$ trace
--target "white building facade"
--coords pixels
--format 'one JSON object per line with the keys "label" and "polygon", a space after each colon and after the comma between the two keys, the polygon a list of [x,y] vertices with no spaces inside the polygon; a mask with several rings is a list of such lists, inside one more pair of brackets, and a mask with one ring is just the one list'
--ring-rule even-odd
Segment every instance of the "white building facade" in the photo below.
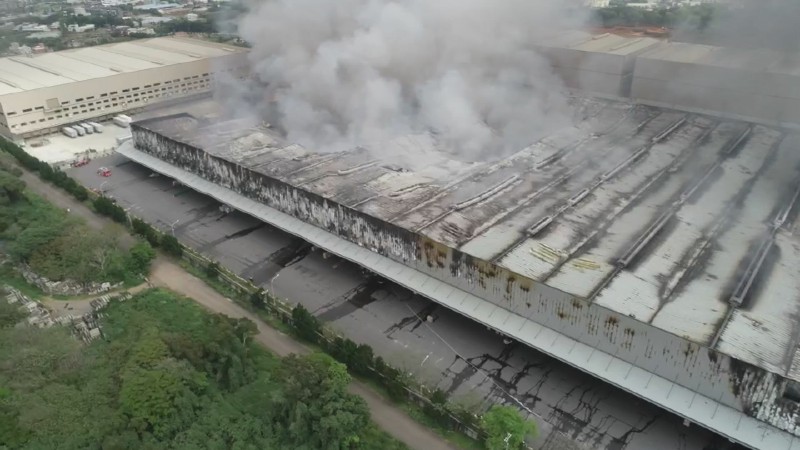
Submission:
{"label": "white building facade", "polygon": [[66,125],[87,120],[99,120],[159,102],[210,91],[214,78],[223,72],[243,73],[246,66],[246,49],[193,39],[168,37],[151,39],[51,53],[30,57],[22,56],[0,59],[0,136],[19,141],[27,137],[51,133]]}

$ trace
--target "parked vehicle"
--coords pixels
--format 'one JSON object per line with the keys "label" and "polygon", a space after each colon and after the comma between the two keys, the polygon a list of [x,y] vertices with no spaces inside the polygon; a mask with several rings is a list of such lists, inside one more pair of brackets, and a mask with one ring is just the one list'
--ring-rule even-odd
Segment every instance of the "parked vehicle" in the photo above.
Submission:
{"label": "parked vehicle", "polygon": [[124,128],[128,128],[130,125],[130,121],[122,118],[119,116],[117,116],[113,118],[113,122],[118,126]]}
{"label": "parked vehicle", "polygon": [[101,124],[94,122],[88,122],[88,125],[92,126],[92,127],[96,133],[102,133],[104,128]]}
{"label": "parked vehicle", "polygon": [[90,125],[87,123],[82,123],[76,126],[82,127],[85,130],[86,134],[93,134],[94,132],[94,128]]}
{"label": "parked vehicle", "polygon": [[100,167],[97,172],[100,175],[104,177],[110,177],[111,175],[111,171],[109,168],[105,167]]}
{"label": "parked vehicle", "polygon": [[67,126],[66,126],[61,129],[61,130],[63,134],[71,138],[77,138],[78,134],[76,130],[71,127]]}

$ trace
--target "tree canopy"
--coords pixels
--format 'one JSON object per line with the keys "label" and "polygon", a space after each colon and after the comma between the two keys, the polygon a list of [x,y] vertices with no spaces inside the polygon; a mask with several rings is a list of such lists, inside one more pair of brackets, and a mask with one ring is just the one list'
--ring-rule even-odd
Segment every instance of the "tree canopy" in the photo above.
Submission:
{"label": "tree canopy", "polygon": [[517,409],[509,406],[495,405],[486,412],[483,417],[483,428],[486,434],[486,439],[485,443],[487,450],[518,450],[524,448],[524,444],[526,437],[535,437],[537,431],[535,423],[526,420],[522,417]]}
{"label": "tree canopy", "polygon": [[[24,190],[26,184],[18,177],[22,172],[0,165],[0,241],[4,241],[6,253],[17,263],[27,264],[37,273],[53,281],[70,280],[82,283],[107,281],[112,282],[136,280],[136,275],[147,273],[155,253],[147,242],[138,243],[128,252],[121,248],[118,240],[123,230],[118,226],[110,226],[100,231],[89,228],[82,219],[73,216]],[[64,173],[50,170],[50,177],[60,178]]]}
{"label": "tree canopy", "polygon": [[345,366],[320,353],[304,357],[275,358],[254,343],[255,325],[247,320],[209,314],[192,302],[165,291],[151,289],[123,303],[110,303],[102,317],[103,337],[84,347],[62,327],[44,329],[10,326],[20,318],[17,309],[0,307],[0,448],[43,449],[211,449],[342,450],[373,449],[398,450],[405,447],[373,428],[364,401],[346,391],[350,379]]}

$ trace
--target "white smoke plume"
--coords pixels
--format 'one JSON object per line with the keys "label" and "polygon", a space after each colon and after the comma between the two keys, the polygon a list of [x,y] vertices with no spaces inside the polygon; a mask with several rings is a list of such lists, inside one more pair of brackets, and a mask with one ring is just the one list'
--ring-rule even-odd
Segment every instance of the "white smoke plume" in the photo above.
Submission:
{"label": "white smoke plume", "polygon": [[261,114],[268,113],[290,140],[319,151],[337,151],[362,146],[379,152],[380,144],[408,134],[432,133],[440,144],[462,157],[488,159],[526,147],[549,130],[568,124],[572,116],[563,85],[543,57],[536,52],[535,43],[544,37],[576,25],[581,20],[564,0],[263,0],[250,3],[237,21],[238,34],[251,45],[253,85],[239,86],[222,94],[237,111],[259,109]]}

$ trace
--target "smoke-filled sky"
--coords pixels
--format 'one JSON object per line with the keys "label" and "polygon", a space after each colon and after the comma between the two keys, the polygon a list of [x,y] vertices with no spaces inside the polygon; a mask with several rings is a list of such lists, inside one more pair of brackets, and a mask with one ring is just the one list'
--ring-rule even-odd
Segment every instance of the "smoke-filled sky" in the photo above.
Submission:
{"label": "smoke-filled sky", "polygon": [[257,109],[264,115],[264,106],[272,100],[271,117],[286,133],[289,140],[323,152],[365,146],[376,152],[382,143],[404,135],[431,132],[443,146],[465,157],[487,159],[526,147],[548,130],[565,125],[572,119],[564,88],[547,64],[530,45],[549,33],[573,27],[582,20],[567,9],[570,0],[264,0],[252,2],[236,21],[239,35],[253,46],[250,54],[256,82],[226,91],[224,96],[239,112]]}
{"label": "smoke-filled sky", "polygon": [[691,23],[679,28],[675,34],[675,39],[728,47],[757,48],[766,48],[796,52],[800,50],[800,0],[738,0],[730,4],[722,3],[714,9],[709,21],[702,31],[693,30]]}

